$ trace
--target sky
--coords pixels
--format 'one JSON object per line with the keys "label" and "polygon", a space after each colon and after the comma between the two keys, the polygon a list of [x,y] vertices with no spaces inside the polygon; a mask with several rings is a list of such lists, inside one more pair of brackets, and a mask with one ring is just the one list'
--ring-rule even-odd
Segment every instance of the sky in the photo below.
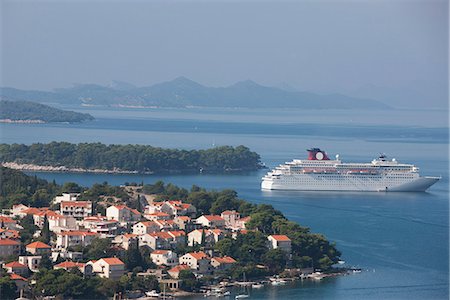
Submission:
{"label": "sky", "polygon": [[448,107],[448,0],[435,0],[299,1],[42,1],[2,0],[1,5],[1,85],[25,89],[50,90],[79,83],[93,83],[107,85],[113,80],[125,81],[140,86],[146,86],[184,76],[207,86],[226,86],[242,80],[250,79],[264,85],[325,93],[340,93],[386,101],[395,101],[405,106]]}

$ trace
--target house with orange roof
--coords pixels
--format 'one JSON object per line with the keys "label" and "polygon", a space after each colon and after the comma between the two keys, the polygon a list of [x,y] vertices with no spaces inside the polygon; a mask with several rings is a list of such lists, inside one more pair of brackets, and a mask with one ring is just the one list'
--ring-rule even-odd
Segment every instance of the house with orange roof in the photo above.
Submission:
{"label": "house with orange roof", "polygon": [[171,216],[168,214],[164,212],[153,212],[155,213],[144,214],[144,217],[149,220],[151,221],[162,220],[167,220],[171,219]]}
{"label": "house with orange roof", "polygon": [[90,261],[85,265],[92,265],[92,269],[94,274],[96,274],[100,277],[114,279],[118,279],[125,274],[125,265],[119,258],[114,257],[110,258],[102,258],[98,260],[94,261]]}
{"label": "house with orange roof", "polygon": [[67,216],[59,214],[52,214],[47,216],[49,225],[50,232],[51,231],[56,233],[64,231],[77,230],[79,229],[79,227],[75,218],[72,216]]}
{"label": "house with orange roof", "polygon": [[269,235],[267,239],[269,241],[268,245],[270,249],[280,249],[286,252],[287,253],[291,253],[291,241],[288,236],[284,235]]}
{"label": "house with orange roof", "polygon": [[26,251],[32,254],[39,255],[49,254],[51,251],[51,246],[39,241],[31,243],[27,245],[26,246]]}
{"label": "house with orange roof", "polygon": [[[25,278],[17,274],[13,273],[9,275],[10,279],[14,282],[17,288],[17,291],[26,290],[30,289],[29,288],[28,280]],[[20,299],[19,297],[18,299]]]}
{"label": "house with orange roof", "polygon": [[141,213],[135,209],[130,208],[125,205],[113,205],[108,207],[106,211],[106,215],[108,220],[116,220],[120,223],[126,223],[139,221],[141,217]]}
{"label": "house with orange roof", "polygon": [[160,225],[157,223],[153,221],[146,221],[142,222],[139,222],[134,225],[133,226],[133,234],[142,235],[140,234],[145,234],[149,233],[156,232],[160,231]]}
{"label": "house with orange roof", "polygon": [[194,223],[190,217],[186,216],[177,216],[173,218],[174,222],[177,226],[179,229],[184,230],[187,232],[189,232],[195,229],[197,229],[192,226]]}
{"label": "house with orange roof", "polygon": [[203,215],[196,219],[196,221],[199,225],[200,224],[205,227],[214,228],[224,228],[225,226],[225,221],[221,216],[217,215]]}
{"label": "house with orange roof", "polygon": [[179,273],[183,270],[191,270],[190,266],[182,264],[175,266],[168,271],[168,273],[172,278],[177,279],[179,278]]}
{"label": "house with orange roof", "polygon": [[6,258],[13,255],[18,255],[20,252],[21,243],[17,241],[11,239],[5,238],[7,239],[0,239],[0,258]]}
{"label": "house with orange roof", "polygon": [[66,262],[62,262],[54,266],[53,269],[57,270],[59,269],[63,269],[67,271],[69,271],[73,269],[79,269],[83,274],[87,276],[91,276],[93,272],[93,268],[90,264],[88,265],[84,263],[75,262],[71,261],[64,261]]}
{"label": "house with orange roof", "polygon": [[59,213],[51,210],[40,210],[40,211],[33,213],[33,215],[34,223],[37,227],[42,228],[44,224],[45,218],[47,218],[47,221],[51,216],[56,217],[61,216]]}
{"label": "house with orange roof", "polygon": [[153,202],[146,206],[145,205],[144,213],[147,214],[153,214],[151,213],[161,212],[161,208],[164,203],[165,202],[157,202],[153,201]]}
{"label": "house with orange roof", "polygon": [[85,231],[63,231],[65,232],[58,233],[56,234],[57,238],[56,243],[56,247],[60,249],[66,249],[69,247],[71,247],[79,245],[83,247],[87,246],[91,243],[93,239],[99,236],[99,234],[93,232]]}
{"label": "house with orange roof", "polygon": [[17,261],[14,261],[3,265],[3,269],[4,267],[6,269],[8,273],[13,273],[24,276],[27,276],[29,272],[28,266],[25,265]]}
{"label": "house with orange roof", "polygon": [[178,264],[178,257],[176,253],[170,250],[154,250],[150,255],[151,258],[154,263],[159,266],[163,265],[168,266],[174,266]]}
{"label": "house with orange roof", "polygon": [[82,219],[84,218],[92,215],[92,201],[61,201],[60,208],[60,213],[66,216],[71,216],[77,219]]}
{"label": "house with orange roof", "polygon": [[198,252],[191,252],[184,255],[179,258],[180,264],[185,264],[189,266],[193,272],[201,274],[208,274],[212,272],[211,260],[209,256],[207,255],[202,251]]}
{"label": "house with orange roof", "polygon": [[229,256],[226,256],[222,257],[215,257],[211,258],[211,264],[217,272],[218,271],[223,271],[227,270],[233,266],[235,263],[236,265],[236,260],[233,258]]}
{"label": "house with orange roof", "polygon": [[174,200],[170,200],[172,201],[165,201],[161,207],[161,211],[166,213],[172,216],[189,216],[193,217],[196,215],[197,211],[195,207],[192,204],[184,203],[180,201]]}
{"label": "house with orange roof", "polygon": [[7,216],[1,216],[0,214],[0,228],[7,229],[17,230],[18,229],[17,224],[17,222],[11,218]]}
{"label": "house with orange roof", "polygon": [[124,235],[119,235],[114,238],[112,242],[112,243],[121,247],[126,250],[127,250],[133,245],[138,245],[138,241],[139,239],[137,234],[122,234]]}

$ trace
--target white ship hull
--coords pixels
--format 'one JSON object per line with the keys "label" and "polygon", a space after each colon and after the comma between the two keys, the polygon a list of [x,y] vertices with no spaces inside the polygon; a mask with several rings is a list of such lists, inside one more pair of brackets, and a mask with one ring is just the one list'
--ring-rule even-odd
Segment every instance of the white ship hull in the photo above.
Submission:
{"label": "white ship hull", "polygon": [[309,154],[307,160],[294,160],[278,166],[263,177],[261,187],[265,190],[289,190],[312,191],[347,191],[370,192],[423,192],[438,181],[440,177],[420,177],[419,170],[416,166],[409,164],[402,164],[393,159],[389,161],[384,154],[369,163],[343,163],[337,155],[335,160],[330,160],[325,152],[317,148],[307,149]]}
{"label": "white ship hull", "polygon": [[371,192],[423,192],[438,181],[440,177],[421,177],[417,176],[406,178],[396,178],[395,176],[369,175],[357,175],[343,174],[337,175],[297,174],[295,175],[283,175],[278,178],[272,178],[264,177],[261,186],[262,190],[288,190],[311,191],[348,191]]}

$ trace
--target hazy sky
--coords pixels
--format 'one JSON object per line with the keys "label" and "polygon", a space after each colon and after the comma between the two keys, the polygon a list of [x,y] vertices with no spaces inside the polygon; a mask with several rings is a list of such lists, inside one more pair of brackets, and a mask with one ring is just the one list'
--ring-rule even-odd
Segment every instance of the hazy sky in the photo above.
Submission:
{"label": "hazy sky", "polygon": [[112,80],[126,81],[141,86],[169,80],[182,75],[206,85],[223,86],[242,80],[251,79],[262,84],[276,86],[287,84],[298,89],[322,92],[336,91],[340,92],[370,94],[370,90],[381,88],[434,93],[436,105],[446,104],[448,57],[448,5],[446,0],[400,1],[264,1],[234,1],[230,2],[204,1],[14,1],[3,0],[1,6],[2,33],[1,42],[1,56],[2,86],[32,89],[50,89],[69,86],[75,83],[90,83],[107,84]]}

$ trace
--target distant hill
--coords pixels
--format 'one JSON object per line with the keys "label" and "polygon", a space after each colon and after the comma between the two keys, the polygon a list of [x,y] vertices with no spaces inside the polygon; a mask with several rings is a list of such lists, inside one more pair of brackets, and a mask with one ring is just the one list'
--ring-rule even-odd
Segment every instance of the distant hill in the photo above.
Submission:
{"label": "distant hill", "polygon": [[183,107],[224,107],[293,108],[316,109],[384,109],[390,106],[375,100],[351,97],[339,94],[321,95],[308,92],[290,91],[272,87],[263,86],[249,80],[240,82],[230,86],[217,88],[207,87],[184,77],[179,77],[174,80],[157,84],[147,87],[137,87],[121,82],[115,82],[108,87],[92,84],[83,84],[68,88],[56,89],[52,92],[34,91],[28,91],[11,88],[1,88],[1,96],[13,100],[24,100],[40,102],[48,102],[93,105],[120,106],[132,106]]}
{"label": "distant hill", "polygon": [[91,115],[77,112],[63,110],[52,107],[46,105],[28,101],[16,101],[0,100],[0,119],[3,121],[7,120],[11,122],[16,122],[20,121],[29,122],[33,121],[48,122],[80,122],[94,119]]}

